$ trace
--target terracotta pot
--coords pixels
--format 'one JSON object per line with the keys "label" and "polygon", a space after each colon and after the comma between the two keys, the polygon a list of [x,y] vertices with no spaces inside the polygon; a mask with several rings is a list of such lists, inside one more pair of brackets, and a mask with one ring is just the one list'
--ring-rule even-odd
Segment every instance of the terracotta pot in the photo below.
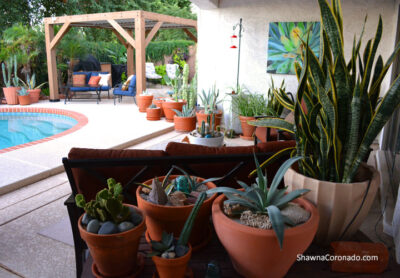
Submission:
{"label": "terracotta pot", "polygon": [[193,144],[206,146],[213,147],[220,147],[223,145],[224,141],[224,136],[222,135],[218,137],[210,138],[203,138],[194,136],[190,133],[188,136],[190,143]]}
{"label": "terracotta pot", "polygon": [[30,105],[31,103],[30,95],[22,95],[24,96],[18,95],[18,100],[20,105]]}
{"label": "terracotta pot", "polygon": [[[136,194],[138,206],[146,214],[146,225],[147,229],[146,236],[148,241],[149,239],[158,241],[161,240],[162,231],[174,234],[174,237],[179,237],[180,234],[185,222],[189,215],[194,205],[176,206],[169,206],[159,205],[146,201],[139,195],[142,187],[138,187]],[[211,209],[212,203],[218,195],[214,194],[203,203],[196,218],[189,241],[195,251],[207,244],[211,235],[211,231],[209,223],[209,219],[211,214]],[[216,187],[215,183],[208,182],[206,185],[210,188]],[[148,180],[143,183],[150,185],[153,180]],[[173,179],[180,175],[171,175],[170,178]],[[164,178],[164,176],[158,178],[161,182]],[[201,181],[205,179],[199,178]]]}
{"label": "terracotta pot", "polygon": [[174,115],[174,119],[175,129],[176,131],[185,132],[189,132],[194,130],[195,128],[196,130],[196,118],[195,116],[189,117],[179,117],[176,115]]}
{"label": "terracotta pot", "polygon": [[253,126],[247,123],[247,121],[255,120],[255,117],[239,116],[240,121],[241,123],[242,131],[243,135],[240,135],[241,138],[245,140],[254,140],[253,137],[256,127],[257,126]]}
{"label": "terracotta pot", "polygon": [[369,191],[364,203],[358,215],[341,240],[349,239],[358,229],[367,215],[373,203],[380,181],[380,173],[373,168],[363,163],[360,168],[355,180],[363,182],[349,183],[351,184],[322,181],[304,176],[291,168],[287,171],[284,177],[284,181],[290,191],[298,189],[310,189],[311,191],[305,195],[305,198],[317,206],[321,219],[317,233],[316,240],[319,244],[326,245],[333,241],[339,240],[339,238],[359,209],[366,191],[368,184],[368,180],[372,175]]}
{"label": "terracotta pot", "polygon": [[167,100],[165,99],[170,99],[166,97],[156,97],[158,98],[153,98],[153,105],[154,103],[157,107],[161,108],[161,117],[165,117],[165,115],[163,109],[163,103]]}
{"label": "terracotta pot", "polygon": [[226,199],[225,195],[220,195],[214,202],[212,208],[212,218],[217,236],[228,253],[235,269],[238,273],[246,277],[283,277],[296,260],[298,254],[302,254],[312,242],[318,226],[319,216],[317,209],[309,202],[300,198],[295,201],[312,214],[307,222],[296,227],[285,229],[282,249],[281,250],[274,229],[267,230],[250,227],[241,224],[231,219],[225,215],[222,209],[223,203]]}
{"label": "terracotta pot", "polygon": [[136,98],[138,108],[139,106],[139,111],[142,112],[146,112],[146,109],[151,105],[153,100],[153,96],[151,95],[137,95]]}
{"label": "terracotta pot", "polygon": [[166,121],[171,122],[175,121],[174,120],[175,111],[172,109],[175,109],[179,111],[182,111],[182,107],[186,104],[186,101],[181,101],[177,102],[173,101],[167,101],[162,104],[163,109],[166,119]]}
{"label": "terracotta pot", "polygon": [[173,259],[165,259],[161,257],[157,256],[153,256],[152,259],[156,266],[157,271],[158,275],[159,278],[181,278],[185,277],[185,273],[186,271],[187,265],[191,257],[192,251],[190,244],[189,245],[189,251],[182,257],[177,258]]}
{"label": "terracotta pot", "polygon": [[36,103],[38,102],[40,97],[41,89],[33,89],[31,90],[27,90],[29,94],[31,101],[31,103]]}
{"label": "terracotta pot", "polygon": [[[196,112],[197,124],[199,126],[201,126],[203,120],[206,124],[207,122],[207,116],[210,115],[210,122],[212,119],[212,115],[214,114],[205,114],[203,110]],[[222,111],[217,111],[219,112],[215,113],[215,124],[214,129],[215,131],[216,127],[221,125],[222,113]]]}
{"label": "terracotta pot", "polygon": [[146,119],[150,121],[156,121],[160,120],[161,116],[161,110],[163,109],[156,107],[158,108],[147,108],[146,110],[147,114]]}
{"label": "terracotta pot", "polygon": [[3,90],[6,101],[8,105],[16,105],[19,103],[17,90],[19,90],[22,88],[18,87],[4,87]]}
{"label": "terracotta pot", "polygon": [[[81,237],[86,243],[88,246],[95,265],[101,275],[107,277],[124,277],[135,272],[137,265],[136,258],[137,260],[137,255],[140,239],[145,229],[145,220],[141,224],[130,230],[121,233],[108,235],[100,235],[87,232],[85,228],[82,227],[81,222],[83,215],[78,219],[78,226]],[[144,213],[132,205],[123,204],[127,206],[134,207],[143,217],[145,219]]]}

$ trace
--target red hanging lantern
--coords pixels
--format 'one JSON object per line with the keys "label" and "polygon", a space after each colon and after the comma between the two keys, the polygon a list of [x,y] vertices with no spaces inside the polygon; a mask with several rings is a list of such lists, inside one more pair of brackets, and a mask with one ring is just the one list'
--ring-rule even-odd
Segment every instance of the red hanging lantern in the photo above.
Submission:
{"label": "red hanging lantern", "polygon": [[231,47],[229,48],[234,49],[235,49],[237,48],[236,43],[238,38],[235,34],[230,37],[231,41]]}

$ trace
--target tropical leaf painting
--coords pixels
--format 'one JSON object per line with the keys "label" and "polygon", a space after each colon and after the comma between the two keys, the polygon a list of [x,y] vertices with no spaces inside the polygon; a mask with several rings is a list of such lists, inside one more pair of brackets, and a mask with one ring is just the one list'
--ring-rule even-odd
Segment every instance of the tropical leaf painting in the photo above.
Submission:
{"label": "tropical leaf painting", "polygon": [[320,22],[270,22],[269,27],[268,49],[267,70],[268,73],[284,74],[295,74],[295,70],[294,65],[296,61],[302,65],[301,57],[302,51],[302,47],[301,40],[306,41],[307,39],[307,34],[309,34],[309,46],[318,58],[319,57],[320,45]]}

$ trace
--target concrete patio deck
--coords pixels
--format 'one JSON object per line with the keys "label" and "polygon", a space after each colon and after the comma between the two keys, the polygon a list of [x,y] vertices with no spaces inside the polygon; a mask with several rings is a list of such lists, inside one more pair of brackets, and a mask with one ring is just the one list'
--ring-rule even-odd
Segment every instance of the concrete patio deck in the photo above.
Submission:
{"label": "concrete patio deck", "polygon": [[[65,104],[63,100],[59,102],[51,103],[48,101],[43,101],[30,105],[29,108],[33,108],[37,107],[69,110],[83,114],[88,118],[88,123],[80,129],[74,132],[59,138],[46,142],[0,154],[0,195],[13,190],[63,171],[61,159],[68,154],[69,150],[73,147],[104,148],[125,148],[173,130],[173,123],[169,123],[163,120],[150,122],[146,120],[146,113],[139,112],[131,97],[124,97],[122,102],[118,103],[114,106],[112,99],[107,99],[106,94],[103,93],[102,100],[98,105],[95,100],[74,100]],[[164,95],[168,87],[161,89],[148,89],[156,95]],[[17,106],[1,105],[0,108],[13,107]]]}

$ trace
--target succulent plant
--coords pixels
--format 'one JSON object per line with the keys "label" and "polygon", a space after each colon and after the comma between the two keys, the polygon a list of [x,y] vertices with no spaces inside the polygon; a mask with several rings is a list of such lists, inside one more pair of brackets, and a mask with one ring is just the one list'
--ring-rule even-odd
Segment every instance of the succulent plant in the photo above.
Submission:
{"label": "succulent plant", "polygon": [[[7,61],[6,66],[7,64],[7,70],[6,72],[5,65],[3,62],[2,65],[3,79],[6,86],[7,87],[11,87],[11,82],[13,83],[14,87],[18,87],[19,83],[19,79],[17,73],[18,66],[17,63],[17,58],[15,54],[14,56],[9,58]],[[14,72],[12,77],[12,72],[14,68]]]}
{"label": "succulent plant", "polygon": [[280,209],[284,208],[288,203],[308,192],[308,189],[295,190],[286,194],[286,187],[282,189],[277,189],[285,173],[291,165],[303,157],[294,157],[284,162],[277,172],[270,186],[267,185],[267,177],[263,175],[262,170],[255,155],[254,156],[256,166],[257,176],[256,182],[250,186],[238,180],[239,185],[245,190],[242,191],[228,187],[219,187],[208,190],[206,194],[222,193],[229,199],[225,201],[225,204],[236,204],[255,213],[264,214],[268,215],[271,222],[281,248],[283,243],[284,235],[284,224],[294,225],[287,217],[286,217],[281,214]]}
{"label": "succulent plant", "polygon": [[35,89],[39,89],[48,82],[44,82],[37,86],[36,85],[36,77],[34,72],[31,78],[28,73],[26,77],[26,82],[25,82],[21,79],[19,79],[20,81],[26,89],[31,90]]}
{"label": "succulent plant", "polygon": [[151,241],[152,252],[147,255],[150,256],[159,256],[166,252],[174,252],[178,258],[186,254],[189,249],[187,245],[189,240],[190,235],[193,227],[194,222],[199,211],[201,206],[205,200],[207,196],[206,192],[202,192],[199,196],[186,221],[183,228],[177,241],[173,238],[173,233],[166,233],[164,230],[162,233],[162,241]]}
{"label": "succulent plant", "polygon": [[153,102],[149,107],[149,108],[153,109],[158,108]]}
{"label": "succulent plant", "polygon": [[25,89],[27,88],[22,87],[24,88],[21,88],[21,89],[17,91],[19,96],[24,96],[29,95],[29,92]]}
{"label": "succulent plant", "polygon": [[207,123],[204,121],[202,121],[201,126],[197,128],[198,129],[194,131],[190,134],[193,136],[204,138],[212,138],[222,136],[224,135],[221,133],[220,126],[215,127],[215,114],[209,114],[207,117]]}
{"label": "succulent plant", "polygon": [[104,189],[98,192],[96,196],[95,200],[91,200],[90,202],[86,202],[84,197],[81,193],[76,195],[75,200],[77,206],[84,209],[87,214],[93,219],[96,219],[102,222],[111,221],[117,224],[129,220],[131,216],[131,212],[129,208],[122,203],[123,198],[122,191],[123,190],[121,184],[116,182],[113,178],[107,179],[108,189]]}
{"label": "succulent plant", "polygon": [[207,94],[203,89],[202,92],[199,96],[203,106],[204,106],[204,113],[207,114],[212,114],[217,108],[217,104],[218,104],[223,100],[218,100],[219,94],[219,89],[216,89],[216,86],[215,83],[211,90],[207,91],[209,92]]}
{"label": "succulent plant", "polygon": [[188,104],[186,104],[182,107],[182,111],[181,111],[174,109],[173,109],[175,112],[177,117],[193,117],[195,114],[194,108],[189,108]]}

